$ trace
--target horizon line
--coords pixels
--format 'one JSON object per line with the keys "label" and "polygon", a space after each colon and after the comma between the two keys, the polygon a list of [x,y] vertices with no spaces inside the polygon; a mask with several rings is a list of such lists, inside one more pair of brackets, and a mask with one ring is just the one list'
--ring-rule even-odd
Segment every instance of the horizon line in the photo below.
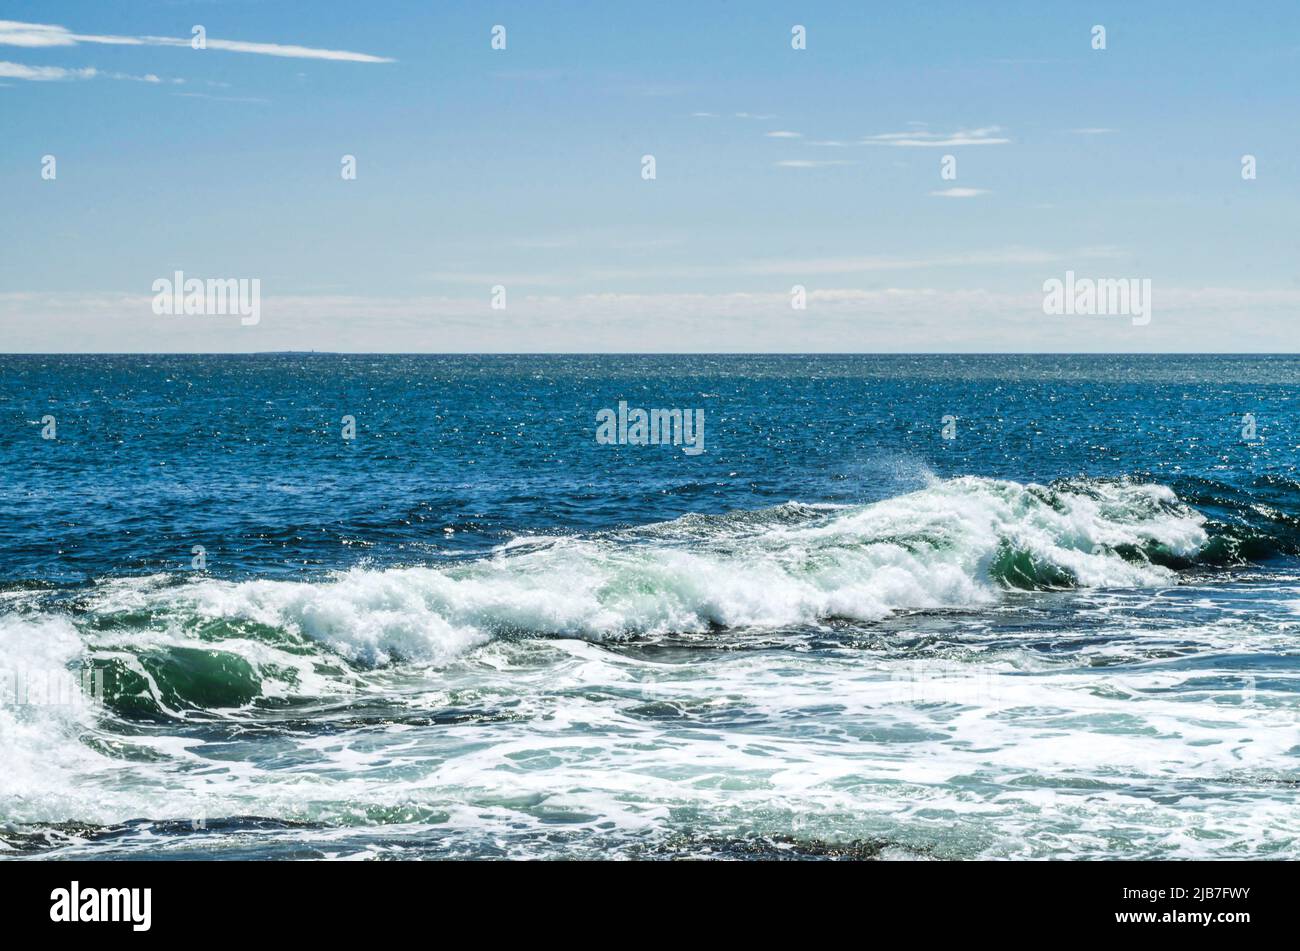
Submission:
{"label": "horizon line", "polygon": [[751,357],[768,356],[861,356],[882,357],[931,356],[940,357],[963,356],[1122,357],[1145,356],[1300,357],[1300,351],[966,351],[569,351],[361,351],[336,350],[267,350],[263,351],[0,351],[0,357],[73,357],[118,356],[162,357],[189,356],[283,356],[287,355],[350,356],[433,356],[456,357],[531,356],[544,357],[589,356],[672,357],[717,356]]}

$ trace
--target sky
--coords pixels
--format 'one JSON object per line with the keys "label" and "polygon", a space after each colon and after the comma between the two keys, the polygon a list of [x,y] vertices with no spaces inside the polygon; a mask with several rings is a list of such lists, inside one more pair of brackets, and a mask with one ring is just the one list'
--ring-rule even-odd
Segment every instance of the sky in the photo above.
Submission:
{"label": "sky", "polygon": [[[367,2],[3,0],[0,16],[0,352],[231,352],[299,350],[454,352],[1296,352],[1300,330],[1300,5],[1289,0],[1253,3],[837,2]],[[180,271],[188,278],[259,280],[260,317],[155,314],[154,282]],[[1045,281],[1077,278],[1150,280],[1151,317],[1044,314]],[[505,49],[493,49],[493,27],[505,27]],[[804,26],[805,49],[792,48],[793,27]],[[343,177],[343,156],[355,157],[356,178]],[[191,48],[195,26],[203,26],[206,49]],[[942,178],[945,155],[954,158],[956,178]],[[795,286],[805,288],[806,308],[792,307]],[[1255,178],[1242,177],[1245,155],[1254,156]]]}

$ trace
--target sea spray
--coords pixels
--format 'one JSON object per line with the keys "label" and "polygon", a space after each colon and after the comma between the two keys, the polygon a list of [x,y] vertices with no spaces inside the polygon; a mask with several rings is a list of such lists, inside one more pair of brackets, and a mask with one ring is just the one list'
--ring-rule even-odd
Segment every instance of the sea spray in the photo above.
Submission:
{"label": "sea spray", "polygon": [[[620,533],[538,540],[522,547],[507,544],[492,556],[446,566],[375,570],[356,568],[319,582],[261,580],[230,582],[204,578],[180,585],[147,586],[132,594],[131,606],[165,618],[224,619],[289,632],[367,667],[403,662],[440,664],[496,636],[520,634],[594,639],[703,632],[716,628],[774,629],[841,618],[870,622],[903,610],[971,607],[996,600],[1001,590],[1086,586],[1126,587],[1169,583],[1175,575],[1159,561],[1166,556],[1192,557],[1207,541],[1202,518],[1164,486],[1083,481],[1048,487],[968,477],[936,482],[927,488],[868,505],[827,510],[796,504],[769,511],[662,523]],[[106,594],[99,611],[123,596],[121,586]]]}

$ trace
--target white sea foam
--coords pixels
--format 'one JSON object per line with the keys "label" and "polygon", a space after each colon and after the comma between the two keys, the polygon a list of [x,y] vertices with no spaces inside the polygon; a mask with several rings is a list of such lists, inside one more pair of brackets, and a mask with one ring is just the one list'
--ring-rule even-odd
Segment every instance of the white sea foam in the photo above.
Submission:
{"label": "white sea foam", "polygon": [[[702,835],[743,839],[754,834],[842,842],[869,838],[956,856],[1296,855],[1294,808],[1288,785],[1269,782],[1290,775],[1297,719],[1286,691],[1262,689],[1245,703],[1236,684],[1207,687],[1205,665],[1135,665],[1107,674],[1007,650],[978,664],[924,663],[856,651],[821,654],[749,652],[715,654],[698,663],[658,663],[577,639],[545,642],[496,642],[453,671],[482,704],[512,711],[510,723],[472,721],[430,729],[375,726],[297,736],[288,761],[276,742],[259,754],[232,757],[230,744],[143,734],[128,741],[150,755],[127,762],[77,749],[74,736],[51,730],[36,738],[47,769],[18,801],[0,796],[6,817],[116,822],[134,818],[253,815],[327,824],[327,829],[287,830],[265,838],[355,848],[380,816],[382,839],[423,841],[474,854],[486,847],[526,856],[548,848],[575,855],[557,835],[575,835],[575,849],[663,843],[686,814]],[[1184,639],[1244,649],[1251,635],[1234,621],[1219,629],[1183,631]],[[228,844],[201,833],[139,843],[153,850]],[[442,707],[449,699],[440,691],[419,706]],[[48,771],[49,756],[70,762],[57,774]],[[1110,637],[1127,626],[1119,616]]]}
{"label": "white sea foam", "polygon": [[[266,834],[288,842],[299,838],[338,856],[370,854],[366,830],[471,854],[618,849],[665,842],[684,826],[709,837],[784,836],[839,842],[871,838],[942,855],[1297,855],[1288,785],[1296,725],[1287,678],[1216,659],[1278,654],[1294,642],[1293,592],[1277,590],[1273,607],[1193,589],[1165,589],[1174,573],[1133,553],[1157,545],[1169,556],[1193,557],[1206,541],[1202,520],[1163,487],[1100,483],[1051,490],[983,479],[956,479],[871,505],[823,509],[794,505],[757,513],[701,517],[591,538],[530,539],[479,561],[434,568],[357,569],[320,582],[119,579],[100,585],[85,604],[90,616],[118,613],[130,622],[75,627],[65,616],[5,617],[0,632],[7,655],[41,667],[73,668],[85,652],[147,675],[144,659],[181,648],[238,654],[261,678],[263,709],[202,710],[214,731],[128,728],[84,710],[0,710],[0,820],[34,822],[262,816],[324,825]],[[1015,623],[988,633],[1001,613],[971,613],[953,654],[883,648],[690,652],[688,657],[608,649],[607,640],[630,633],[709,632],[712,624],[761,634],[839,617],[873,621],[910,608],[999,606],[1008,561],[1045,579],[1074,578],[1069,627]],[[282,703],[317,703],[311,727],[240,741],[245,729],[273,720]],[[204,831],[151,841],[150,848],[220,847],[228,840]],[[1042,641],[1078,638],[1077,648],[1043,652]],[[1180,797],[1190,789],[1199,797],[1191,825]],[[448,712],[458,714],[431,727],[415,716]],[[337,701],[341,711],[333,729],[317,729]],[[331,650],[359,663],[348,671]],[[1193,627],[1184,614],[1214,617]]]}
{"label": "white sea foam", "polygon": [[715,627],[773,629],[840,618],[872,622],[900,610],[970,607],[988,603],[1024,573],[1083,586],[1143,586],[1169,583],[1174,573],[1149,561],[1122,557],[1116,549],[1160,546],[1169,554],[1192,557],[1207,540],[1200,515],[1177,504],[1173,491],[1160,486],[1099,483],[1059,491],[981,478],[960,478],[870,505],[824,511],[795,505],[763,513],[687,519],[608,537],[562,538],[503,546],[493,557],[452,566],[350,571],[324,582],[253,581],[237,583],[207,580],[137,593],[135,606],[187,616],[241,618],[299,633],[363,665],[382,665],[398,660],[438,664],[497,635],[519,633],[599,639],[633,634],[698,633]]}
{"label": "white sea foam", "polygon": [[64,617],[0,615],[0,673],[4,678],[0,700],[0,817],[20,815],[39,802],[53,806],[56,815],[64,802],[79,800],[78,784],[81,771],[104,765],[105,759],[77,741],[80,733],[94,723],[94,714],[74,667],[86,648],[72,623]]}

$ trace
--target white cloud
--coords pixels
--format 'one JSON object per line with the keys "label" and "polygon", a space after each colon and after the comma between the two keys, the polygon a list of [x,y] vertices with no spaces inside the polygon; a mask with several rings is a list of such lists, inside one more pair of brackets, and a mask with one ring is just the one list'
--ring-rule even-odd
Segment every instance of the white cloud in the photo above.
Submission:
{"label": "white cloud", "polygon": [[946,189],[931,191],[930,196],[953,198],[968,198],[990,193],[989,190],[985,189],[961,187],[951,187]]}
{"label": "white cloud", "polygon": [[73,34],[64,27],[54,25],[27,23],[16,21],[0,20],[0,44],[36,48],[75,46],[79,41],[111,43],[118,45],[139,45],[139,41],[128,38],[110,37],[83,37]]}
{"label": "white cloud", "polygon": [[[294,58],[373,63],[392,63],[393,59],[360,53],[299,46],[207,38],[206,45],[209,50],[218,50]],[[161,37],[144,37],[144,41],[157,45],[190,47],[190,40]]]}
{"label": "white cloud", "polygon": [[151,84],[184,84],[185,80],[180,78],[164,79],[152,73],[141,75],[140,76],[114,72],[115,73],[101,73],[100,75],[111,79],[143,82]]}
{"label": "white cloud", "polygon": [[117,72],[102,72],[93,67],[75,68],[36,66],[5,61],[0,61],[0,76],[33,81],[59,81],[73,79],[85,79],[102,78],[116,80],[143,82],[151,84],[184,84],[184,79],[169,79],[165,80],[154,74],[135,75]]}
{"label": "white cloud", "polygon": [[788,287],[755,292],[663,293],[512,294],[508,311],[491,311],[487,292],[456,297],[374,297],[339,295],[262,295],[262,320],[255,328],[210,318],[159,318],[152,313],[149,293],[0,293],[0,330],[9,352],[236,352],[314,349],[353,352],[875,352],[1277,352],[1291,349],[1293,317],[1300,304],[1300,290],[1205,287],[1158,287],[1152,324],[1135,328],[1129,319],[1045,317],[1037,278],[1018,291],[995,291],[980,287],[941,289],[928,286],[868,288],[808,286],[808,310],[792,312]]}
{"label": "white cloud", "polygon": [[98,71],[93,68],[72,69],[50,66],[32,66],[0,60],[0,77],[19,79],[33,81],[57,81],[71,79],[89,79],[98,75]]}
{"label": "white cloud", "polygon": [[793,131],[779,130],[765,133],[766,137],[790,139],[801,138],[803,134]]}
{"label": "white cloud", "polygon": [[[153,36],[122,36],[73,33],[64,26],[0,20],[0,44],[33,48],[63,47],[76,46],[82,43],[112,45],[190,47],[191,39]],[[376,63],[394,62],[389,58],[360,53],[281,44],[219,39],[210,37],[206,39],[207,49],[296,58]]]}
{"label": "white cloud", "polygon": [[903,147],[946,147],[1008,144],[1012,140],[998,135],[1002,130],[996,125],[966,130],[959,130],[949,133],[941,133],[924,130],[914,130],[906,132],[888,133],[865,137],[861,143]]}

